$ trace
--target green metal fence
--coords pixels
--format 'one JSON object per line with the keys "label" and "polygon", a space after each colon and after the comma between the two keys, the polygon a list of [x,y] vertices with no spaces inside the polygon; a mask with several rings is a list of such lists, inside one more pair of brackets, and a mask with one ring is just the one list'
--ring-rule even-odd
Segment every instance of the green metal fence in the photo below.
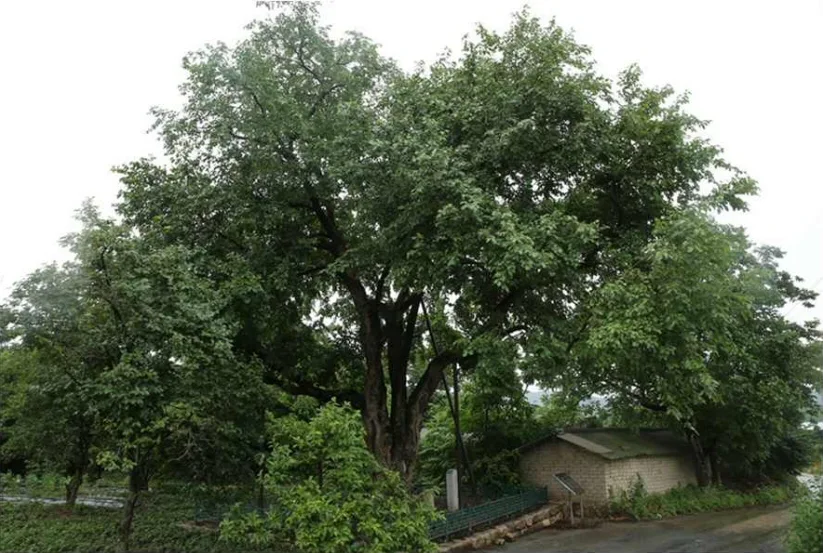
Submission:
{"label": "green metal fence", "polygon": [[537,488],[508,496],[480,505],[448,513],[445,518],[430,525],[429,535],[434,540],[446,539],[452,535],[469,532],[473,529],[499,521],[548,503],[547,489],[543,488]]}
{"label": "green metal fence", "polygon": [[[460,534],[466,533],[530,510],[548,503],[547,488],[511,488],[511,494],[495,500],[446,514],[445,518],[429,525],[429,534],[431,539],[438,541]],[[195,496],[194,521],[218,521],[225,517],[233,505],[239,504],[242,512],[257,512],[264,515],[271,498],[267,497],[264,506],[260,504],[256,489],[221,489],[219,493],[200,493],[190,492]]]}

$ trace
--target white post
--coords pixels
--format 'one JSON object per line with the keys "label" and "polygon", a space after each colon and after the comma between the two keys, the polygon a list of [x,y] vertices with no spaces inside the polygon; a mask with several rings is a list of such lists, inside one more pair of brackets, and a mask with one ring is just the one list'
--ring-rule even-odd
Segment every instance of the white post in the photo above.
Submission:
{"label": "white post", "polygon": [[458,471],[455,469],[449,469],[446,474],[447,507],[450,512],[459,510],[459,492]]}

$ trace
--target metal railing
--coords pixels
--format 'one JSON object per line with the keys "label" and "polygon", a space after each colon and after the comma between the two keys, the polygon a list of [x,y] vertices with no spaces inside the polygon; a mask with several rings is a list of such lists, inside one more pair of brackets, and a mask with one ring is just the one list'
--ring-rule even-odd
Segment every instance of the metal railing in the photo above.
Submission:
{"label": "metal railing", "polygon": [[484,504],[448,513],[443,520],[437,521],[431,524],[429,532],[431,539],[436,540],[446,539],[453,535],[470,532],[474,529],[494,523],[543,505],[548,502],[547,490],[543,488],[536,488],[513,495],[506,496]]}
{"label": "metal railing", "polygon": [[[443,519],[436,521],[429,526],[429,535],[432,540],[440,541],[456,535],[468,533],[472,531],[525,512],[548,503],[547,488],[513,488],[511,494],[482,504],[447,513]],[[214,521],[221,520],[229,511],[233,505],[239,503],[243,512],[257,512],[264,515],[267,509],[258,503],[251,493],[239,493],[234,494],[226,493],[219,495],[202,495],[195,500],[194,520],[199,521],[209,520]]]}

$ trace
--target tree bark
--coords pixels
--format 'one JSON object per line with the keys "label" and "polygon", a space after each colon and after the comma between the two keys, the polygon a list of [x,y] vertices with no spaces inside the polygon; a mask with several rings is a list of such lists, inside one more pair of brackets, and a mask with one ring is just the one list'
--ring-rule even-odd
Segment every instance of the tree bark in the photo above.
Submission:
{"label": "tree bark", "polygon": [[391,440],[388,409],[386,400],[387,390],[384,375],[381,328],[379,317],[374,309],[369,309],[362,314],[361,339],[365,355],[366,367],[364,394],[363,420],[366,430],[368,447],[382,464],[391,465]]}
{"label": "tree bark", "polygon": [[[363,415],[369,449],[383,464],[399,472],[407,483],[411,484],[416,466],[420,433],[427,408],[446,368],[461,358],[453,352],[443,352],[430,361],[426,370],[414,387],[409,392],[408,371],[421,297],[408,291],[401,291],[392,304],[381,304],[376,300],[366,298],[360,287],[353,285],[350,289],[360,312],[360,337],[366,360],[366,376]],[[390,390],[386,385],[383,368],[387,369]]]}
{"label": "tree bark", "polygon": [[418,305],[414,302],[414,310],[407,313],[401,311],[404,299],[408,295],[403,291],[393,306],[383,309],[384,329],[390,388],[390,418],[391,450],[390,465],[405,476],[409,470],[405,452],[408,433],[412,431],[409,425],[408,395],[407,384],[407,370],[414,334]]}
{"label": "tree bark", "polygon": [[72,472],[69,480],[66,486],[66,493],[65,498],[67,507],[73,507],[76,503],[80,486],[82,485],[84,473],[83,468],[76,467]]}
{"label": "tree bark", "polygon": [[120,523],[119,532],[122,546],[124,551],[128,551],[130,538],[132,531],[135,512],[140,492],[148,488],[148,479],[145,470],[137,466],[130,471],[128,482],[129,490],[124,507],[123,516]]}
{"label": "tree bark", "polygon": [[721,474],[719,466],[719,461],[716,449],[716,447],[712,447],[712,448],[709,452],[709,459],[711,467],[712,483],[717,486],[722,486],[722,481]]}
{"label": "tree bark", "polygon": [[[390,266],[384,266],[371,295],[367,290],[357,271],[353,269],[342,270],[336,274],[338,281],[347,291],[358,316],[358,334],[365,361],[364,395],[361,410],[368,448],[381,463],[400,472],[407,483],[411,483],[416,462],[423,417],[444,369],[456,360],[452,354],[444,358],[436,356],[410,394],[407,388],[408,366],[413,343],[417,315],[423,295],[404,288],[393,302],[384,303],[385,285],[390,273]],[[335,221],[333,203],[320,201],[311,179],[307,179],[303,184],[309,200],[305,207],[314,213],[322,230],[323,239],[316,246],[338,260],[348,249],[348,242]],[[327,177],[319,167],[312,167],[312,174],[321,181]],[[384,363],[384,353],[388,366],[389,384],[391,388],[389,404]],[[286,149],[286,156],[293,160],[291,149]],[[507,307],[512,299],[502,303]]]}
{"label": "tree bark", "polygon": [[710,485],[712,481],[712,470],[710,458],[705,452],[699,437],[695,431],[689,429],[687,436],[693,453],[697,482],[700,487],[705,487]]}
{"label": "tree bark", "polygon": [[[89,448],[91,441],[91,433],[87,425],[83,425],[77,440],[71,450],[72,453],[68,461],[66,468],[66,475],[70,477],[66,485],[66,492],[65,497],[67,507],[73,507],[74,506],[87,469],[89,468],[90,462]],[[81,419],[80,424],[84,424]]]}
{"label": "tree bark", "polygon": [[132,490],[131,486],[125,503],[123,517],[120,524],[119,531],[123,551],[128,551],[135,510],[139,494],[139,490]]}

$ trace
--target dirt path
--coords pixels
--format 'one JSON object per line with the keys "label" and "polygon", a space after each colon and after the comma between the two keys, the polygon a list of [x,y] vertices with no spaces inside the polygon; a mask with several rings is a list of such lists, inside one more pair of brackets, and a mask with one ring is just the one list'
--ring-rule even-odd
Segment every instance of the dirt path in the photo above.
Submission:
{"label": "dirt path", "polygon": [[652,522],[626,523],[605,523],[596,528],[575,530],[547,530],[533,534],[513,543],[486,551],[501,553],[752,553],[783,553],[782,541],[784,532],[791,518],[790,507],[786,506],[753,508],[680,517]]}
{"label": "dirt path", "polygon": [[[85,505],[94,507],[117,508],[123,508],[123,503],[122,499],[116,498],[94,497],[89,497],[79,496],[75,502],[79,505]],[[65,504],[65,499],[49,498],[34,498],[26,496],[6,495],[0,494],[0,502],[25,503],[38,503],[50,505],[58,505]]]}

